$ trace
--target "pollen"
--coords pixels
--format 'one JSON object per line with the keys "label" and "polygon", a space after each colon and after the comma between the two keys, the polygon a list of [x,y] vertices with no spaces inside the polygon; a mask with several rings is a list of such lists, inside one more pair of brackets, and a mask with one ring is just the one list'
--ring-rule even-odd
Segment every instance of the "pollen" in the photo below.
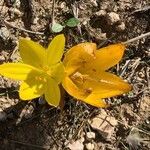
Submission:
{"label": "pollen", "polygon": [[46,82],[46,78],[42,76],[37,76],[36,75],[35,80],[43,82]]}

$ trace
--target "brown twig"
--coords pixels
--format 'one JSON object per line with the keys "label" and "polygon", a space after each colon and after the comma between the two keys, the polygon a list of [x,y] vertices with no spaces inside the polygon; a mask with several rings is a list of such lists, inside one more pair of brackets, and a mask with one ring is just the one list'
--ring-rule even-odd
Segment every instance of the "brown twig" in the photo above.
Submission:
{"label": "brown twig", "polygon": [[51,23],[52,27],[55,22],[54,16],[55,14],[54,15],[55,5],[55,0],[53,0],[52,3],[52,18],[51,16],[52,20],[52,25]]}
{"label": "brown twig", "polygon": [[8,22],[9,21],[4,20],[5,25],[6,25],[15,29],[23,31],[29,33],[34,34],[43,35],[45,33],[39,32],[38,32],[27,30],[26,29],[17,27]]}
{"label": "brown twig", "polygon": [[139,36],[131,39],[125,42],[121,42],[126,45],[127,45],[131,43],[132,42],[134,42],[143,38],[150,36],[150,32],[146,32],[148,33],[142,34]]}
{"label": "brown twig", "polygon": [[132,70],[133,70],[131,74],[130,75],[127,80],[129,81],[129,79],[130,81],[136,71],[136,68],[139,66],[141,58],[138,58],[134,63],[132,66]]}
{"label": "brown twig", "polygon": [[149,91],[150,89],[150,75],[149,77],[150,68],[147,68],[146,70],[147,82]]}

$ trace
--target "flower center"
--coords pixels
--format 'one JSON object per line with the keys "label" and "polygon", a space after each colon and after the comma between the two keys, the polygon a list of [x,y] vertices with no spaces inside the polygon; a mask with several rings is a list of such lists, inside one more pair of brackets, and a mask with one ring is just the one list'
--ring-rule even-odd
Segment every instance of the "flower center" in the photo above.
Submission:
{"label": "flower center", "polygon": [[83,75],[79,72],[76,72],[70,76],[71,80],[78,86],[83,90],[85,96],[86,95],[87,96],[92,93],[93,89],[92,91],[92,87],[89,87],[86,85],[89,79],[90,79],[89,76],[90,75]]}

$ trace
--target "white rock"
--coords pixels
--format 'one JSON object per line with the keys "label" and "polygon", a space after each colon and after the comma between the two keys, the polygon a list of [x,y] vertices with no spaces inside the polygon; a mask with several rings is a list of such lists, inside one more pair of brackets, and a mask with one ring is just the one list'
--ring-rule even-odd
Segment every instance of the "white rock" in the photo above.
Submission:
{"label": "white rock", "polygon": [[88,140],[95,139],[95,133],[93,132],[87,132],[86,135]]}
{"label": "white rock", "polygon": [[100,16],[105,16],[106,15],[106,11],[105,10],[101,10],[95,13],[97,14],[95,15]]}
{"label": "white rock", "polygon": [[0,61],[3,61],[1,62],[5,61],[5,57],[2,55],[0,55]]}
{"label": "white rock", "polygon": [[114,117],[108,116],[106,112],[103,110],[102,111],[99,115],[98,115],[95,117],[90,121],[88,122],[90,123],[92,128],[95,129],[101,133],[104,138],[110,138],[112,135],[114,131],[115,126],[117,125],[117,121]]}
{"label": "white rock", "polygon": [[122,23],[120,24],[116,27],[117,31],[124,31],[125,30],[125,26],[124,22],[120,22]]}
{"label": "white rock", "polygon": [[114,12],[111,12],[107,14],[107,20],[108,24],[113,25],[113,24],[118,22],[119,20],[120,22],[120,18],[118,14]]}
{"label": "white rock", "polygon": [[87,150],[94,150],[94,144],[90,143],[88,143],[85,145]]}
{"label": "white rock", "polygon": [[27,109],[28,110],[25,110],[24,118],[25,117],[27,119],[31,118],[32,116],[33,110],[34,112],[34,108],[31,104]]}
{"label": "white rock", "polygon": [[10,34],[9,30],[5,27],[1,27],[0,30],[0,36],[3,40],[7,40],[9,38]]}
{"label": "white rock", "polygon": [[15,0],[15,6],[18,8],[20,8],[20,4],[21,4],[20,0]]}
{"label": "white rock", "polygon": [[35,25],[38,24],[39,19],[40,18],[36,17],[34,18],[32,23]]}
{"label": "white rock", "polygon": [[69,143],[67,147],[71,149],[69,150],[83,150],[84,148],[84,146],[82,140],[78,140],[76,141],[75,141],[71,143]]}

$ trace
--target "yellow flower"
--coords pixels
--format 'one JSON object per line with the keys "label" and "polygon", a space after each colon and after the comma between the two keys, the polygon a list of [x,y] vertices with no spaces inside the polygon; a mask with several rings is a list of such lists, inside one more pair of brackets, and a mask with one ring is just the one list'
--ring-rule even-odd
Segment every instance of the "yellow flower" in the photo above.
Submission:
{"label": "yellow flower", "polygon": [[103,99],[104,98],[106,98],[122,94],[131,90],[131,86],[120,78],[113,74],[105,71],[109,69],[109,68],[117,64],[121,59],[123,55],[125,48],[126,47],[122,44],[116,44],[105,47],[98,50],[96,50],[96,44],[92,43],[83,43],[77,45],[73,47],[67,52],[63,61],[66,73],[63,82],[63,86],[68,93],[74,97],[87,103],[97,107],[107,107],[107,105]]}
{"label": "yellow flower", "polygon": [[52,40],[47,49],[43,48],[42,46],[37,43],[30,40],[28,40],[24,38],[19,40],[19,47],[20,53],[23,63],[7,63],[0,65],[0,74],[4,76],[13,79],[20,80],[24,81],[21,84],[19,91],[19,95],[22,100],[28,100],[39,97],[44,94],[46,100],[50,105],[57,106],[59,105],[60,98],[60,94],[59,85],[62,80],[64,76],[64,68],[62,63],[61,60],[63,54],[65,42],[65,38],[64,35],[58,35]]}

